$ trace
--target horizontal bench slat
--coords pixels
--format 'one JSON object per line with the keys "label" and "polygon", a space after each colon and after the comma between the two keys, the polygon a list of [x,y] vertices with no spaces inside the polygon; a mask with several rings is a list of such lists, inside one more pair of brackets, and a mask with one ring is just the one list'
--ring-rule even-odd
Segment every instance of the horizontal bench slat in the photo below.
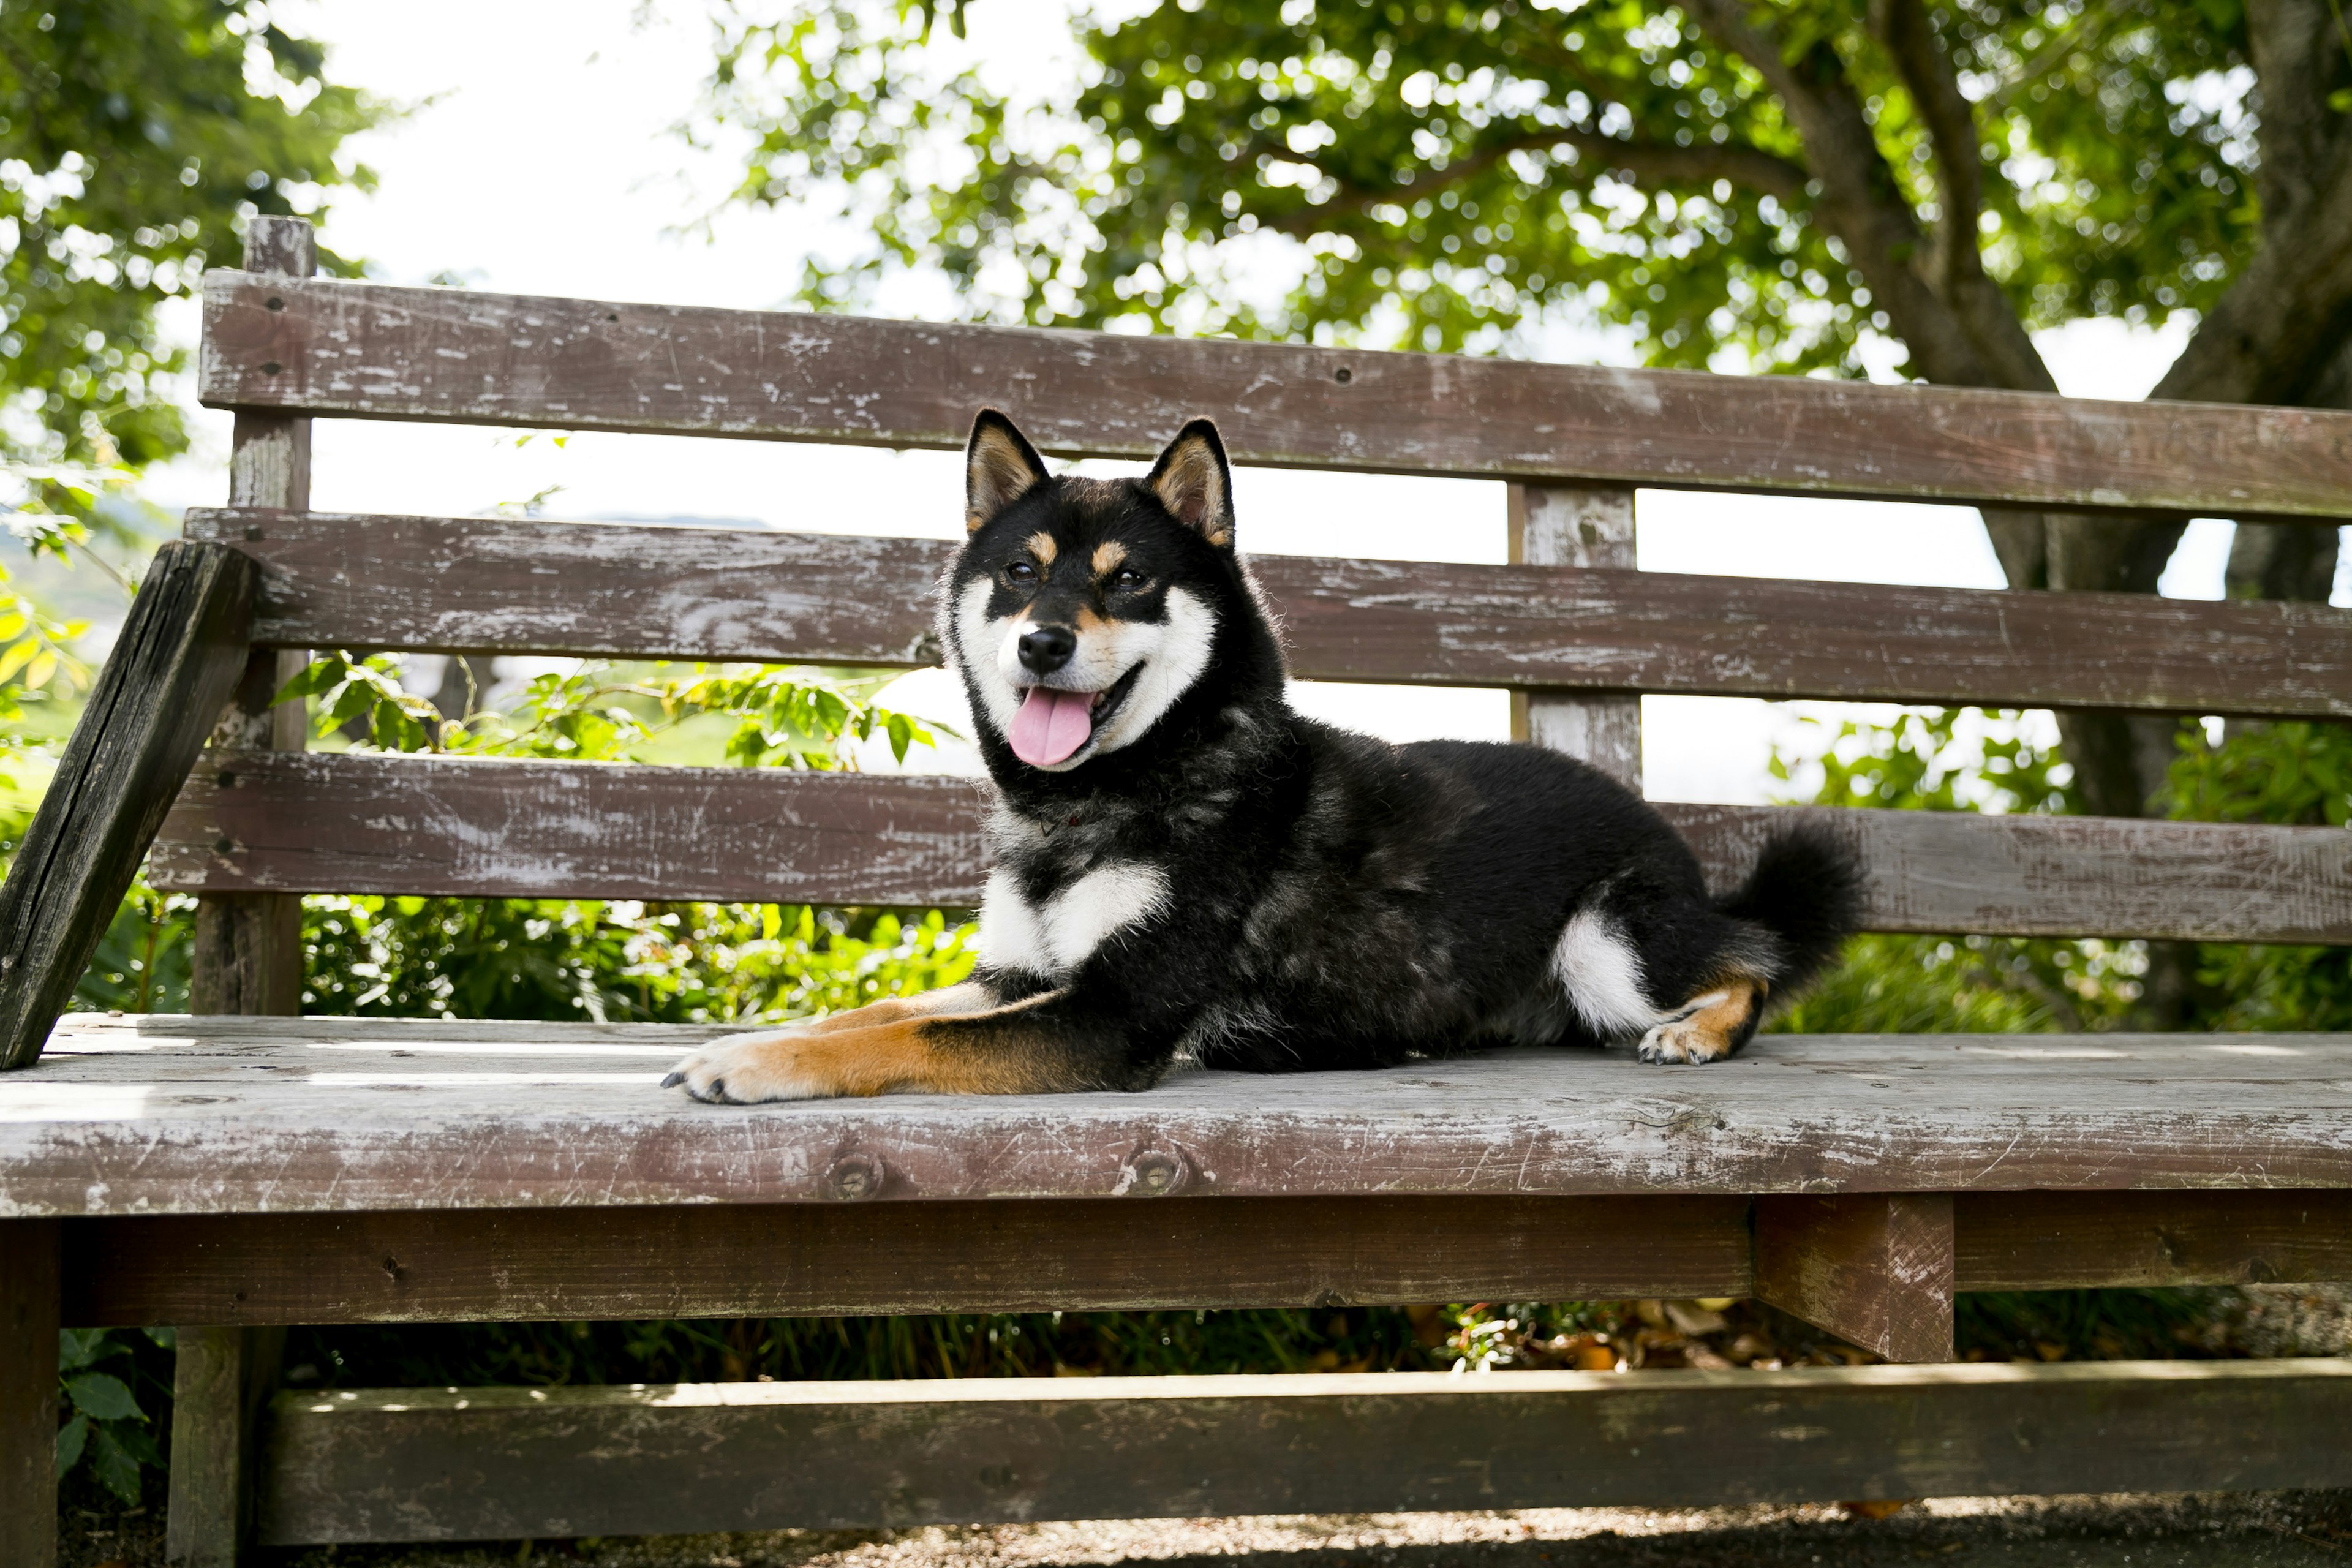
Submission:
{"label": "horizontal bench slat", "polygon": [[[482,897],[586,897],[973,907],[983,885],[985,790],[974,781],[938,776],[835,774],[351,754],[209,753],[191,778],[150,854],[153,885],[174,891],[336,891]],[[1718,886],[1745,874],[1765,833],[1800,811],[1849,837],[1869,867],[1868,925],[1890,931],[2122,936],[2291,942],[2352,942],[2352,834],[2336,829],[1940,813],[1664,804],[1659,808],[1686,835]]]}
{"label": "horizontal bench slat", "polygon": [[[1324,1307],[1427,1302],[1752,1296],[1755,1287],[1747,1197],[1627,1194],[1595,1197],[1245,1198],[1139,1206],[1088,1199],[893,1204],[698,1204],[661,1210],[576,1206],[409,1213],[185,1215],[68,1220],[63,1321],[79,1327],[198,1321],[226,1325],[855,1315],[1024,1310]],[[2352,1190],[1960,1193],[1955,1199],[1955,1289],[1963,1291],[2315,1281],[2352,1278]]]}
{"label": "horizontal bench slat", "polygon": [[[1310,679],[2031,706],[2121,708],[2256,716],[2352,717],[2352,614],[2318,605],[2174,600],[2139,595],[2047,595],[1535,567],[1274,556],[1253,563],[1279,615],[1296,675]],[[938,662],[932,593],[954,547],[923,540],[623,525],[203,510],[188,513],[187,535],[236,545],[264,566],[257,641],[274,645],[916,666]]]}
{"label": "horizontal bench slat", "polygon": [[916,1526],[929,1523],[1619,1505],[1657,1507],[1922,1497],[2340,1487],[2352,1482],[2352,1447],[2319,1436],[2352,1426],[2352,1363],[2314,1360],[2273,1363],[2136,1363],[1718,1372],[1416,1373],[473,1389],[368,1389],[280,1394],[263,1465],[258,1538],[267,1544]]}
{"label": "horizontal bench slat", "polygon": [[[2342,1035],[1762,1036],[1732,1062],[1700,1069],[1654,1068],[1622,1049],[1507,1052],[1413,1063],[1391,1072],[1179,1073],[1149,1093],[884,1098],[744,1108],[707,1108],[657,1084],[674,1061],[727,1026],[330,1018],[115,1017],[68,1015],[38,1065],[0,1077],[0,1217],[63,1215],[1071,1198],[1150,1203],[1257,1197],[1455,1196],[2352,1187],[2352,1038]],[[1138,1178],[1139,1161],[1170,1174],[1157,1189]]]}
{"label": "horizontal bench slat", "polygon": [[1076,456],[1149,457],[1191,416],[1213,415],[1240,462],[1398,473],[1566,480],[2283,519],[2336,519],[2351,510],[2352,414],[2191,404],[2104,403],[2015,393],[1596,368],[1244,342],[612,303],[207,272],[199,395],[206,405],[406,420],[695,434],[908,447],[959,447],[979,406],[1006,407],[1046,452]]}

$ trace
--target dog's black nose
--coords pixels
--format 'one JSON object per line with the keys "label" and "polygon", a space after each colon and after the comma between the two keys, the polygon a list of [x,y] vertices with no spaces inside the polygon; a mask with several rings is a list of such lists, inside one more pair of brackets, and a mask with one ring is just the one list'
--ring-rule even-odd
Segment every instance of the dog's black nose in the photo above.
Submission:
{"label": "dog's black nose", "polygon": [[1041,675],[1052,673],[1066,665],[1076,651],[1076,640],[1075,634],[1067,627],[1049,626],[1036,627],[1024,634],[1019,639],[1018,651],[1021,663],[1030,671]]}

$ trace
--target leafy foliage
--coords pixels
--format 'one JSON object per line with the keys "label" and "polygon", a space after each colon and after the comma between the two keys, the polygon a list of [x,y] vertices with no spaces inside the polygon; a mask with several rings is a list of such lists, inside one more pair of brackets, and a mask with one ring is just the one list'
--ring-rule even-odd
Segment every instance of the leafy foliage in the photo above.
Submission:
{"label": "leafy foliage", "polygon": [[[325,79],[323,49],[278,26],[262,0],[80,0],[0,6],[0,391],[11,417],[0,426],[0,447],[11,459],[137,468],[184,449],[186,437],[172,384],[185,358],[159,331],[163,302],[194,295],[205,266],[236,258],[236,229],[252,214],[318,213],[329,185],[372,183],[366,170],[337,162],[343,138],[379,121],[383,107]],[[33,470],[20,475],[41,510],[71,510],[70,486]]]}
{"label": "leafy foliage", "polygon": [[[1839,967],[1767,1026],[1785,1032],[2051,1031],[2119,1026],[2138,997],[2146,962],[2145,944],[2083,940],[1873,934],[1855,939]],[[1919,810],[2060,813],[2074,808],[2072,772],[2055,744],[2039,740],[2015,710],[1922,710],[1902,712],[1887,724],[1845,721],[1832,733],[1811,720],[1815,733],[1788,752],[1775,745],[1772,776],[1792,784],[1810,767],[1822,773],[1808,804]]]}
{"label": "leafy foliage", "polygon": [[[56,1474],[61,1479],[86,1463],[100,1481],[126,1503],[136,1504],[141,1498],[141,1466],[161,1467],[163,1461],[133,1384],[168,1402],[171,1387],[140,1362],[134,1338],[127,1332],[100,1330],[64,1330],[59,1334],[60,1408],[68,1417],[57,1435]],[[172,1329],[143,1330],[143,1336],[155,1346],[168,1349],[173,1341]]]}
{"label": "leafy foliage", "polygon": [[[2283,722],[2241,726],[2218,747],[2209,748],[2184,740],[2170,773],[2167,801],[2172,816],[2193,820],[2256,821],[2344,828],[2352,824],[2352,727],[2328,723]],[[2200,977],[2213,995],[2210,1026],[2237,1029],[2341,1030],[2352,1027],[2352,948],[2209,944],[2201,950]]]}
{"label": "leafy foliage", "polygon": [[[754,137],[737,201],[835,207],[872,238],[863,251],[812,264],[802,291],[814,304],[852,304],[897,272],[944,273],[964,312],[1003,319],[1318,339],[1351,336],[1429,349],[1492,348],[1548,316],[1595,321],[1628,331],[1647,363],[1862,372],[1866,337],[1895,330],[1826,219],[1826,195],[1783,101],[1751,64],[1713,43],[1683,11],[1622,0],[1165,0],[1131,21],[1079,26],[1084,78],[1037,102],[999,93],[916,5],[816,0],[784,10],[726,0],[702,129]],[[2094,313],[2148,321],[2209,306],[2251,249],[2257,215],[2247,186],[2253,129],[2244,103],[2245,21],[2235,0],[2168,0],[2130,7],[1969,1],[1944,10],[1937,38],[1973,107],[1982,158],[1982,264],[2029,326]],[[1880,184],[1926,229],[1939,216],[1932,146],[1920,110],[1857,5],[1801,0],[1771,8],[1783,59],[1845,79],[1867,116]]]}
{"label": "leafy foliage", "polygon": [[852,743],[884,737],[901,763],[913,745],[935,743],[931,731],[912,715],[879,708],[870,699],[890,676],[839,677],[804,667],[693,666],[686,675],[672,674],[667,664],[625,668],[591,660],[572,673],[542,673],[529,683],[511,711],[475,708],[460,720],[446,721],[433,703],[402,686],[398,655],[358,657],[338,649],[315,658],[278,693],[278,702],[317,698],[316,728],[321,737],[355,730],[377,749],[583,760],[643,760],[646,744],[696,715],[722,714],[737,721],[724,745],[725,760],[745,767],[774,765],[825,770],[851,765]]}

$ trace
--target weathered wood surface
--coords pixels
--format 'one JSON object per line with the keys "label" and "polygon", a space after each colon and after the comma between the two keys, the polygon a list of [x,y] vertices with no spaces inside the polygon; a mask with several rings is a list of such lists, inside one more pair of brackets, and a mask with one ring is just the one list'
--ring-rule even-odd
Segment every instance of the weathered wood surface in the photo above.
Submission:
{"label": "weathered wood surface", "polygon": [[1757,1198],[1754,1213],[1756,1297],[1895,1362],[1917,1363],[1948,1362],[1954,1357],[1953,1310],[1956,1272],[1954,1198],[1949,1194],[1851,1193],[1830,1194],[1770,1194]]}
{"label": "weathered wood surface", "polygon": [[[194,774],[155,842],[148,874],[157,887],[179,891],[275,890],[464,896],[663,898],[970,908],[979,903],[987,861],[984,785],[944,775],[861,775],[372,755],[210,753]],[[1865,921],[1874,931],[2352,942],[2352,834],[2339,829],[1852,809],[1661,805],[1719,888],[1743,878],[1772,826],[1810,817],[1847,837],[1867,868]]]}
{"label": "weathered wood surface", "polygon": [[[1631,571],[1631,494],[1529,488],[1537,547],[1515,566],[1261,555],[1253,564],[1281,621],[1295,675],[1312,679],[1512,687],[1556,712],[1539,736],[1581,754],[1598,742],[1570,713],[1604,721],[1614,773],[1638,764],[1638,709],[1622,694],[1567,698],[1569,690],[2131,709],[2258,716],[2352,717],[2352,614],[2326,605],[1780,581]],[[933,591],[954,547],[933,541],[726,530],[229,510],[188,512],[187,536],[234,544],[263,566],[255,638],[279,645],[916,666],[938,662]]]}
{"label": "weathered wood surface", "polygon": [[[199,900],[190,954],[190,1006],[194,1013],[295,1015],[300,1011],[303,958],[299,897],[278,893],[220,892]],[[310,507],[311,423],[309,418],[247,410],[236,416],[230,458],[229,497],[232,506],[299,511]],[[308,659],[301,647],[256,647],[209,743],[217,749],[302,751],[307,743],[307,714],[300,703],[278,705],[273,699]],[[247,226],[244,264],[249,273],[310,277],[317,268],[316,234],[307,219],[257,215]],[[183,1556],[220,1558],[234,1553],[236,1542],[186,1536],[181,1543]]]}
{"label": "weathered wood surface", "polygon": [[1963,1291],[2227,1285],[2352,1280],[2352,1190],[2335,1190],[1960,1194],[1955,1198],[1956,1288]]}
{"label": "weathered wood surface", "polygon": [[[1750,1202],[1742,1196],[1582,1196],[1312,1197],[1139,1205],[1096,1201],[747,1204],[392,1212],[142,1215],[65,1221],[64,1319],[79,1326],[135,1325],[175,1319],[255,1324],[862,1315],[919,1312],[1388,1305],[1437,1301],[1752,1296]],[[1959,1291],[2330,1280],[2352,1278],[2352,1191],[2234,1189],[1959,1194],[1955,1199],[1954,1288]]]}
{"label": "weathered wood surface", "polygon": [[29,1568],[53,1568],[57,1556],[55,1446],[58,1422],[58,1399],[60,1285],[60,1226],[49,1220],[0,1219],[0,1563]]}
{"label": "weathered wood surface", "polygon": [[257,752],[211,755],[161,836],[149,867],[154,884],[176,889],[448,893],[452,895],[745,899],[793,902],[976,907],[987,860],[982,788],[970,780],[936,775],[864,774]]}
{"label": "weathered wood surface", "polygon": [[2352,834],[2343,830],[2121,819],[1827,808],[1787,808],[1660,803],[1657,809],[1690,841],[1715,887],[1725,887],[1752,865],[1766,835],[1782,822],[1808,818],[1843,836],[1866,868],[1865,921],[1872,931],[1940,933],[2133,936],[2184,940],[2329,943],[2352,942]]}
{"label": "weathered wood surface", "polygon": [[258,1324],[851,1315],[1024,1310],[1328,1307],[1455,1300],[1683,1298],[1750,1293],[1748,1203],[1743,1196],[1244,1198],[1144,1205],[1095,1201],[767,1204],[391,1213],[148,1216],[68,1220],[66,1315],[76,1325],[137,1324],[174,1317]]}
{"label": "weathered wood surface", "polygon": [[[1635,571],[1638,563],[1635,494],[1630,487],[1512,485],[1508,496],[1508,555],[1511,565]],[[1556,688],[1513,691],[1511,700],[1512,738],[1580,757],[1639,794],[1642,788],[1642,711],[1640,697],[1633,691],[1580,695]],[[1552,629],[1555,640],[1564,633],[1581,644],[1591,634],[1589,626],[1561,622]],[[1770,644],[1782,639],[1753,626],[1751,640]]]}
{"label": "weathered wood surface", "polygon": [[1732,1062],[1707,1068],[1647,1067],[1622,1051],[1505,1054],[1366,1073],[1181,1076],[1146,1094],[885,1099],[745,1108],[702,1107],[656,1087],[675,1056],[718,1031],[701,1026],[95,1017],[67,1018],[43,1065],[0,1080],[0,1215],[341,1211],[941,1198],[1230,1196],[1658,1194],[2352,1186],[2352,1040],[2341,1036],[1771,1037]]}
{"label": "weathered wood surface", "polygon": [[269,1543],[535,1537],[763,1529],[907,1527],[939,1522],[1619,1505],[1660,1507],[1910,1497],[2338,1487],[2352,1483],[2352,1447],[2316,1436],[2352,1429],[2352,1362],[2296,1361],[1807,1369],[1784,1372],[1512,1373],[1467,1379],[1442,1373],[673,1385],[604,1388],[363,1390],[280,1396],[264,1496],[262,1538]]}
{"label": "weathered wood surface", "polygon": [[2352,416],[2315,410],[2169,403],[2107,403],[1992,391],[1592,368],[1358,350],[641,305],[268,277],[207,272],[199,395],[207,405],[407,420],[694,434],[911,447],[960,447],[979,406],[1004,407],[1046,453],[1149,458],[1188,416],[1213,413],[1240,463],[1522,479],[1585,481],[2294,520],[2342,518],[2352,457]]}
{"label": "weathered wood surface", "polygon": [[246,557],[219,545],[175,542],[158,552],[0,890],[0,1068],[20,1068],[35,1059],[115,914],[158,828],[247,662],[246,631],[257,571]]}
{"label": "weathered wood surface", "polygon": [[276,1373],[285,1336],[284,1328],[191,1327],[184,1315],[142,1319],[142,1322],[180,1321],[175,1336],[174,1379],[165,1557],[172,1568],[236,1568],[253,1529],[260,1421],[276,1389]]}

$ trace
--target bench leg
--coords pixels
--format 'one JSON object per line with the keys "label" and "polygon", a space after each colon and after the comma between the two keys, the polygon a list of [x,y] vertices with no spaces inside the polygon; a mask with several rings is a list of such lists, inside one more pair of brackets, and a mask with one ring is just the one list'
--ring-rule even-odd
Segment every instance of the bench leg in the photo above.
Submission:
{"label": "bench leg", "polygon": [[16,1568],[53,1568],[57,1559],[57,1482],[55,1466],[60,1300],[60,1226],[55,1220],[0,1219],[0,1561]]}
{"label": "bench leg", "polygon": [[177,1330],[172,1458],[166,1531],[166,1560],[172,1568],[235,1568],[253,1528],[259,1418],[274,1388],[285,1330],[205,1327]]}
{"label": "bench leg", "polygon": [[1759,1197],[1754,1213],[1756,1290],[1759,1299],[1896,1363],[1933,1363],[1954,1359],[1955,1208],[1949,1194],[1853,1194],[1824,1196],[1784,1195]]}

